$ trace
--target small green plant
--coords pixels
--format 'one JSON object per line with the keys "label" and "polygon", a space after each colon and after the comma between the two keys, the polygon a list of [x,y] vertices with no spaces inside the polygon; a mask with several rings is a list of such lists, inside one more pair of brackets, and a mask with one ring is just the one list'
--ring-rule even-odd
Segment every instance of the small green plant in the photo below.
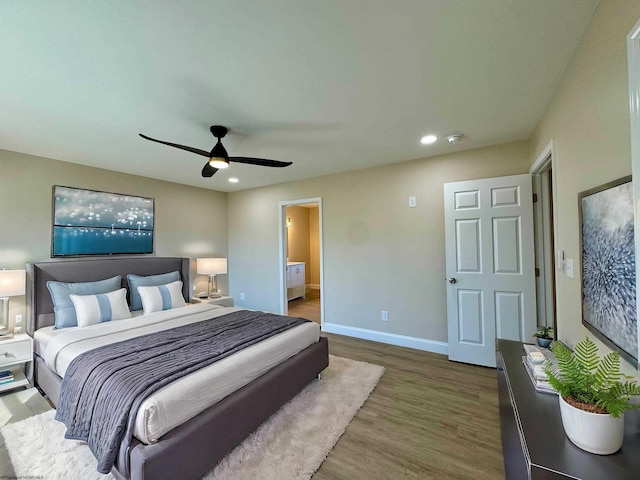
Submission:
{"label": "small green plant", "polygon": [[554,341],[551,348],[557,359],[557,363],[545,362],[544,371],[547,375],[549,382],[565,400],[578,408],[583,404],[595,406],[616,418],[621,414],[628,410],[640,408],[640,405],[630,403],[631,397],[640,395],[640,387],[636,384],[635,380],[622,382],[623,379],[633,379],[620,371],[620,360],[617,352],[611,352],[601,358],[597,352],[597,347],[591,338],[587,337],[576,345],[573,353],[562,344]]}
{"label": "small green plant", "polygon": [[540,338],[552,340],[551,332],[553,331],[552,327],[546,326],[542,326],[539,331],[535,333],[534,336]]}

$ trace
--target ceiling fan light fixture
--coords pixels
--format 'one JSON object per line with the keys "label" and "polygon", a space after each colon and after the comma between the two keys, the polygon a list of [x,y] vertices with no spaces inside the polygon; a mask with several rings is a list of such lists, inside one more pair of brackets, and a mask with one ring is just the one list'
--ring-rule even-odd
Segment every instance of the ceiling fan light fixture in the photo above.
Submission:
{"label": "ceiling fan light fixture", "polygon": [[225,158],[219,157],[211,157],[209,161],[209,164],[213,167],[219,169],[225,169],[229,166],[228,162]]}
{"label": "ceiling fan light fixture", "polygon": [[228,168],[229,164],[228,159],[228,154],[226,150],[218,138],[218,141],[211,151],[209,163],[212,167],[219,169],[223,169]]}

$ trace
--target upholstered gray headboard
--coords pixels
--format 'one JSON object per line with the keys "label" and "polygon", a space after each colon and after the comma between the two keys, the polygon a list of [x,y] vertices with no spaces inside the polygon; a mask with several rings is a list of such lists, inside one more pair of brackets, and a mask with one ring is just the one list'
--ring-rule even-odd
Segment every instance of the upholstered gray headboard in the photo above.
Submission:
{"label": "upholstered gray headboard", "polygon": [[175,257],[110,257],[104,258],[60,259],[27,264],[27,332],[30,336],[38,328],[54,324],[53,313],[53,305],[49,291],[46,284],[49,280],[67,282],[83,282],[101,280],[118,275],[122,276],[122,287],[127,288],[127,274],[135,274],[145,276],[166,273],[178,270],[181,274],[183,285],[183,297],[189,302],[190,259]]}

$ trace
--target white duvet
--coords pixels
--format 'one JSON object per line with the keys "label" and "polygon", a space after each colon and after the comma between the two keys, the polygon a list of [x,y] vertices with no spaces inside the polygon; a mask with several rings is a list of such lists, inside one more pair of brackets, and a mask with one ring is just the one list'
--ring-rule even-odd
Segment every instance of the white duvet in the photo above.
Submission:
{"label": "white duvet", "polygon": [[[187,376],[160,389],[145,400],[137,413],[134,434],[139,440],[147,444],[156,442],[165,434],[258,377],[270,369],[319,340],[319,324],[308,322],[245,349]],[[193,323],[239,310],[232,307],[223,307],[202,303],[184,307],[86,327],[55,330],[50,326],[36,331],[34,337],[47,365],[62,378],[73,359],[84,352],[103,345],[117,342],[145,334]]]}

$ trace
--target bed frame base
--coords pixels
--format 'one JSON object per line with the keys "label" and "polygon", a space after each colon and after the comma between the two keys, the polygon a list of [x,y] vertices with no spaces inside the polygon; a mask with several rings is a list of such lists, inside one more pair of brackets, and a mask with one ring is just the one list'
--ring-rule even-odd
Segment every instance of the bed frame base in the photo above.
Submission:
{"label": "bed frame base", "polygon": [[[328,340],[322,336],[317,344],[313,344],[252,382],[165,435],[159,443],[148,445],[134,439],[128,449],[121,449],[114,467],[111,472],[117,480],[146,480],[199,479],[281,407],[300,392],[309,382],[321,376],[320,372],[328,366]],[[57,406],[61,379],[46,367],[42,359],[36,355],[36,383],[46,394],[52,404]]]}
{"label": "bed frame base", "polygon": [[196,421],[189,421],[165,435],[159,443],[147,445],[135,440],[126,452],[121,451],[111,473],[119,480],[131,479],[140,480],[199,479],[281,407],[296,395],[323,370],[328,366],[328,340],[322,336],[319,342],[309,347],[208,409],[198,416]]}
{"label": "bed frame base", "polygon": [[34,359],[34,385],[40,390],[45,393],[48,400],[55,407],[57,407],[61,386],[62,379],[55,373],[47,367],[43,358],[35,354]]}

